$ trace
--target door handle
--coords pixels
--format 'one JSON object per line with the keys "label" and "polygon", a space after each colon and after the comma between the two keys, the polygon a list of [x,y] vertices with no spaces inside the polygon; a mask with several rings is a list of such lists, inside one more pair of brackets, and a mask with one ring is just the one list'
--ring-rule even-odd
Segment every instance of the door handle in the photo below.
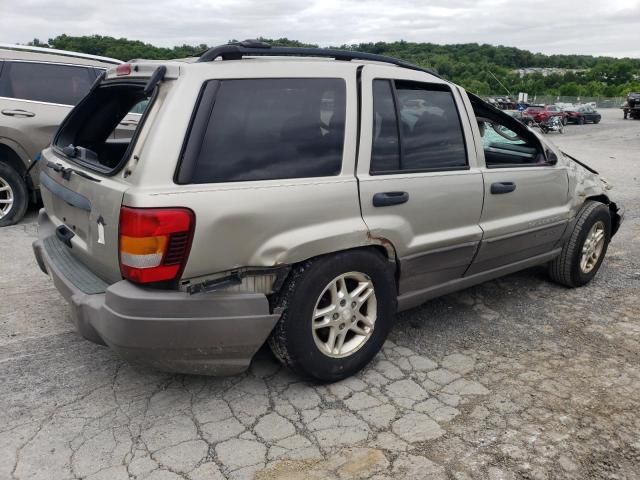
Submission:
{"label": "door handle", "polygon": [[120,122],[120,125],[125,126],[137,126],[139,122],[136,120],[126,120]]}
{"label": "door handle", "polygon": [[388,206],[397,205],[405,203],[409,200],[409,193],[401,191],[394,191],[392,192],[384,192],[376,193],[373,197],[373,203],[374,207],[381,207]]}
{"label": "door handle", "polygon": [[499,182],[491,184],[491,194],[503,194],[513,192],[516,188],[516,184],[513,182]]}
{"label": "door handle", "polygon": [[8,116],[29,117],[34,117],[35,113],[20,109],[6,109],[1,111],[2,114]]}

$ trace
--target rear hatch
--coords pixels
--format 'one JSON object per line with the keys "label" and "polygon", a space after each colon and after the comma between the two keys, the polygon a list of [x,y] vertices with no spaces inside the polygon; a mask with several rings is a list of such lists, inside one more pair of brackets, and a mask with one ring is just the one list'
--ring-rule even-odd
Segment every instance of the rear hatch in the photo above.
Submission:
{"label": "rear hatch", "polygon": [[[128,73],[110,71],[71,112],[60,127],[51,146],[43,152],[41,172],[41,192],[45,209],[56,228],[56,236],[67,245],[73,256],[106,282],[111,283],[120,280],[118,233],[120,212],[124,194],[131,185],[128,180],[132,166],[131,158],[140,154],[139,149],[146,131],[145,124],[152,110],[159,108],[158,91],[159,79],[154,80],[156,85],[150,85],[158,65],[133,75],[130,67]],[[117,134],[123,120],[140,105],[146,105],[146,110],[141,116],[136,129],[127,136]]]}

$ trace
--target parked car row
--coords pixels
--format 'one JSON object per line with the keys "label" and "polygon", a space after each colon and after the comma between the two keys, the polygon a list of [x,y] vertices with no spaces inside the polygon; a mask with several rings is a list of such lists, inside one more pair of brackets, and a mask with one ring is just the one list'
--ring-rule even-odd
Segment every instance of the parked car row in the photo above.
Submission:
{"label": "parked car row", "polygon": [[560,117],[563,125],[567,125],[567,114],[558,107],[554,105],[531,105],[523,111],[523,118],[526,123],[530,124],[535,123],[539,124],[545,122],[554,116]]}
{"label": "parked car row", "polygon": [[555,105],[531,105],[521,112],[513,111],[508,112],[513,116],[529,126],[536,126],[547,123],[554,117],[559,117],[562,124],[566,125],[570,123],[581,125],[588,123],[598,124],[602,118],[601,114],[591,105],[563,105],[562,107]]}

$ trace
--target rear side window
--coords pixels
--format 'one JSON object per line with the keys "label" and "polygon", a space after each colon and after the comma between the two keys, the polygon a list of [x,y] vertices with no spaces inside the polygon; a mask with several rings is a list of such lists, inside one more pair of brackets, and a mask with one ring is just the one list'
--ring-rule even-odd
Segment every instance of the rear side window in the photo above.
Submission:
{"label": "rear side window", "polygon": [[415,172],[435,170],[451,170],[467,168],[467,158],[461,122],[452,92],[446,85],[384,80],[375,80],[373,86],[374,117],[373,122],[373,145],[370,171],[374,174],[401,172]]}
{"label": "rear side window", "polygon": [[75,105],[87,94],[95,78],[95,74],[92,68],[42,63],[22,62],[5,62],[0,80],[0,96],[11,98],[36,101],[69,105]]}
{"label": "rear side window", "polygon": [[345,122],[345,81],[340,79],[308,79],[249,79],[212,81],[207,83],[190,132],[177,179],[178,183],[208,183],[330,176],[339,174],[341,169]]}

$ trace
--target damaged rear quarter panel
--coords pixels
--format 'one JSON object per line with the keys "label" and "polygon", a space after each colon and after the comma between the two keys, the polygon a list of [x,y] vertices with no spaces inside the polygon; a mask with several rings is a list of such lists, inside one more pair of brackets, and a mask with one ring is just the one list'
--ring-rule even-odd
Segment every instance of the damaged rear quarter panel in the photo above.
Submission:
{"label": "damaged rear quarter panel", "polygon": [[193,209],[196,219],[196,226],[189,259],[182,278],[186,280],[241,267],[269,267],[294,263],[319,255],[371,244],[367,228],[360,214],[356,179],[351,174],[342,176],[307,179],[295,179],[210,185],[183,185],[177,190],[141,195],[130,195],[128,203],[141,207],[178,205]]}

